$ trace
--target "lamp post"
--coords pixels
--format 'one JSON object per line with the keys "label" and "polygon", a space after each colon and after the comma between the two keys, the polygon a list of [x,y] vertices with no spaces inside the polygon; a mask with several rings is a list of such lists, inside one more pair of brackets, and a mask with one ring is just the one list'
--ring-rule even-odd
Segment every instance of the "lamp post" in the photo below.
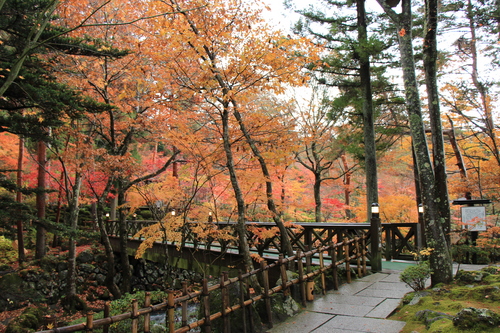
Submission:
{"label": "lamp post", "polygon": [[381,224],[379,214],[379,207],[378,203],[372,203],[371,208],[371,218],[370,222],[371,238],[371,267],[372,271],[377,272],[382,271],[382,255],[381,228]]}
{"label": "lamp post", "polygon": [[208,222],[211,223],[213,222],[213,219],[212,212],[209,212]]}
{"label": "lamp post", "polygon": [[426,243],[425,238],[425,232],[424,211],[424,207],[422,203],[421,202],[418,206],[418,218],[417,235],[418,237],[417,242],[417,246],[420,250],[421,249],[425,246]]}

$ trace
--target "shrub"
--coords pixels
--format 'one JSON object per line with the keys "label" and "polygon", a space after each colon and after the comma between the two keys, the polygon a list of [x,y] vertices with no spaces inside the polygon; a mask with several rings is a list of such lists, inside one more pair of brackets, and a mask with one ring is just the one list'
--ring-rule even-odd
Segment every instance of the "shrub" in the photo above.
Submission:
{"label": "shrub", "polygon": [[400,275],[400,280],[405,283],[414,290],[417,291],[424,290],[426,282],[429,278],[431,274],[430,266],[428,261],[419,262],[417,265],[407,267]]}

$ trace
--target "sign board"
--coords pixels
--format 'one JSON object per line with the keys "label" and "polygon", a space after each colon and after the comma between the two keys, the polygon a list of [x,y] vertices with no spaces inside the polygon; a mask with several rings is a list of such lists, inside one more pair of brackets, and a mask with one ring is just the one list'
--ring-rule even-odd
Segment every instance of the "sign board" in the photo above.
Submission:
{"label": "sign board", "polygon": [[461,207],[462,222],[466,228],[470,231],[486,231],[486,210],[484,206],[478,207],[474,207],[468,206],[466,207]]}

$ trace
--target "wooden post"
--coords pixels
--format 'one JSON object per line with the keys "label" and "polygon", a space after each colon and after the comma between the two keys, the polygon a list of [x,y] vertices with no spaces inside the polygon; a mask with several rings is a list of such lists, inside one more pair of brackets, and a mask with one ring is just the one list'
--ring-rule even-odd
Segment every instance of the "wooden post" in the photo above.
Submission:
{"label": "wooden post", "polygon": [[167,316],[168,324],[168,331],[169,333],[173,333],[175,330],[175,317],[174,310],[175,312],[174,294],[174,290],[170,289],[168,291],[167,289],[168,297],[168,301],[167,299],[168,305],[167,309],[168,313],[168,318]]}
{"label": "wooden post", "polygon": [[210,333],[211,331],[210,310],[210,304],[208,287],[208,283],[207,278],[203,279],[203,289],[202,294],[204,310],[204,317],[205,321],[204,326],[204,332],[206,333]]}
{"label": "wooden post", "polygon": [[246,310],[247,312],[247,310],[244,303],[246,299],[245,294],[246,287],[244,282],[243,280],[242,271],[241,268],[238,272],[238,278],[240,293],[240,303],[242,316],[243,324],[243,333],[247,333]]}
{"label": "wooden post", "polygon": [[334,290],[338,290],[339,289],[338,276],[337,257],[337,246],[334,246],[333,242],[330,242],[330,249],[332,264],[332,274],[333,280]]}
{"label": "wooden post", "polygon": [[[264,297],[266,306],[266,310],[268,318],[268,327],[271,328],[273,327],[272,318],[272,314],[271,301],[269,293],[269,279],[267,267],[267,263],[264,259],[261,263],[260,267],[263,275],[264,293]],[[285,275],[286,277],[286,273],[285,271]],[[279,255],[282,256],[282,254]]]}
{"label": "wooden post", "polygon": [[[187,326],[188,321],[188,317],[187,310],[188,301],[187,300],[182,302],[182,326]],[[188,294],[187,287],[187,281],[182,281],[182,295],[185,296]]]}
{"label": "wooden post", "polygon": [[[151,317],[150,313],[146,313],[144,316],[144,331],[145,333],[149,333],[150,331],[150,317]],[[144,307],[147,308],[151,306],[151,294],[150,292],[146,292],[145,294],[145,298]]]}
{"label": "wooden post", "polygon": [[364,232],[362,235],[362,259],[363,271],[363,275],[366,276],[367,274],[366,256],[367,255],[366,246],[366,235]]}
{"label": "wooden post", "polygon": [[321,273],[321,278],[322,294],[325,295],[326,293],[326,282],[324,268],[324,258],[323,251],[320,251],[319,254],[320,268],[322,272]]}
{"label": "wooden post", "polygon": [[385,238],[386,252],[385,257],[386,261],[391,261],[392,259],[392,254],[393,236],[393,232],[391,228],[393,228],[391,226],[387,226],[386,229]]}
{"label": "wooden post", "polygon": [[133,299],[132,302],[132,311],[131,315],[132,321],[132,325],[131,329],[132,333],[138,333],[138,303],[137,299]]}
{"label": "wooden post", "polygon": [[224,271],[221,275],[220,282],[221,293],[222,307],[221,311],[223,320],[223,329],[224,333],[230,333],[230,324],[229,317],[227,313],[227,308],[230,307],[229,300],[229,295],[227,286],[225,285],[225,281],[227,281],[228,277],[228,272]]}
{"label": "wooden post", "polygon": [[279,263],[281,276],[282,282],[283,294],[284,296],[288,296],[289,294],[289,290],[287,286],[287,279],[286,268],[284,258],[284,256],[281,252],[279,255]]}
{"label": "wooden post", "polygon": [[[310,278],[306,280],[305,284],[307,292],[306,293],[306,300],[309,301],[313,301],[314,299],[313,293],[314,285],[314,281]],[[306,274],[312,273],[311,272],[311,259],[312,255],[307,255],[305,256],[306,262]],[[311,251],[312,246],[306,246],[307,252]]]}
{"label": "wooden post", "polygon": [[362,277],[363,276],[362,273],[361,260],[362,254],[360,253],[359,238],[357,235],[355,238],[355,248],[356,254],[357,272],[358,278]]}
{"label": "wooden post", "polygon": [[92,332],[93,330],[93,319],[94,313],[91,311],[90,310],[87,314],[86,323],[86,331],[88,332]]}
{"label": "wooden post", "polygon": [[302,252],[299,248],[296,253],[298,267],[300,294],[301,292],[301,302],[303,306],[306,306],[306,287],[304,279],[304,273],[302,259]]}
{"label": "wooden post", "polygon": [[348,240],[348,238],[344,238],[344,253],[346,272],[346,277],[347,283],[351,283],[352,282],[351,278],[350,263],[349,256],[350,250]]}
{"label": "wooden post", "polygon": [[[110,316],[110,303],[109,301],[105,303],[104,308],[104,318],[106,318]],[[109,324],[105,325],[104,325],[103,329],[103,333],[108,333],[109,331]]]}

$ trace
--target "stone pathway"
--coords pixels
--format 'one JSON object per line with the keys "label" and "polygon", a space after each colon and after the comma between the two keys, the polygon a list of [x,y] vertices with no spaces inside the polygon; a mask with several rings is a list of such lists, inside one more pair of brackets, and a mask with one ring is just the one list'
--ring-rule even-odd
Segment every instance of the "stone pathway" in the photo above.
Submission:
{"label": "stone pathway", "polygon": [[[394,269],[384,269],[380,272],[355,280],[350,284],[344,284],[336,291],[330,291],[324,296],[316,296],[315,300],[307,305],[305,310],[281,323],[275,325],[268,333],[338,333],[342,332],[351,333],[361,332],[398,333],[404,328],[405,322],[385,319],[395,311],[404,295],[413,290],[404,283],[399,281],[399,275],[405,266]],[[483,266],[476,265],[462,265],[459,269],[470,270],[480,270]]]}

